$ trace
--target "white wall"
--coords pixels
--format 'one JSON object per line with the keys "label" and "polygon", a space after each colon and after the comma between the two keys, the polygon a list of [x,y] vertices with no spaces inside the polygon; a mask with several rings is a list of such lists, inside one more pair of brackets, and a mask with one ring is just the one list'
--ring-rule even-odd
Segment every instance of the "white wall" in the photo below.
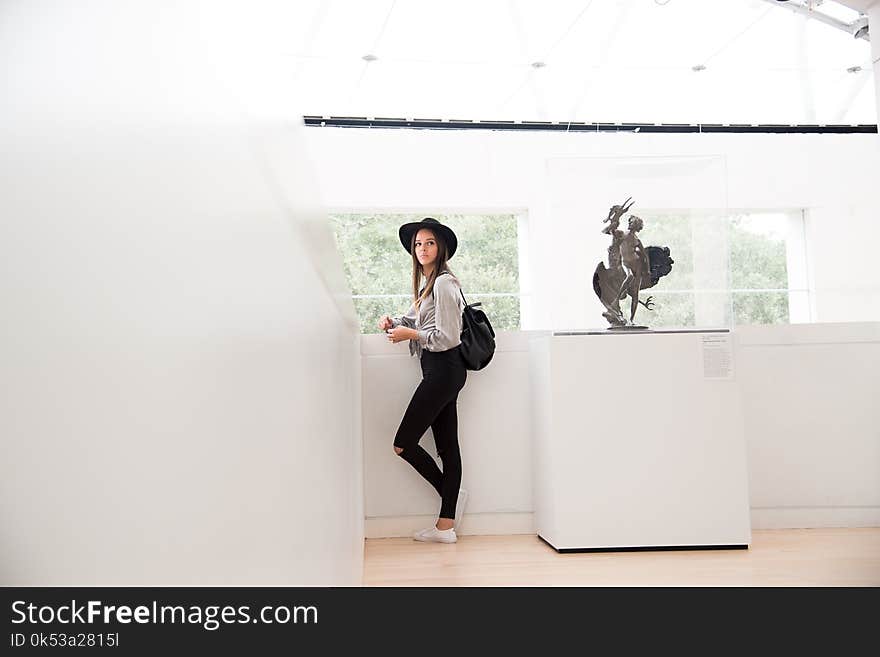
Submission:
{"label": "white wall", "polygon": [[880,385],[880,323],[812,324],[770,327],[745,327],[737,331],[738,345],[737,375],[743,397],[744,421],[747,440],[753,527],[846,526],[880,526],[880,429],[874,413]]}
{"label": "white wall", "polygon": [[308,155],[290,107],[271,98],[274,88],[226,77],[184,39],[196,16],[189,5],[139,13],[124,3],[19,3],[6,7],[0,33],[4,102],[0,110],[0,307],[2,311],[0,394],[0,582],[5,585],[357,585],[361,582],[363,543],[359,336],[341,264],[317,196]]}
{"label": "white wall", "polygon": [[[463,464],[462,485],[471,494],[466,509],[467,520],[460,529],[465,533],[524,533],[532,530],[531,437],[528,429],[530,397],[529,390],[528,334],[523,332],[498,332],[497,352],[491,364],[480,372],[470,372],[458,402],[460,444]],[[438,494],[411,467],[393,452],[392,445],[400,421],[421,376],[418,360],[410,357],[406,344],[391,345],[382,335],[364,335],[362,339],[363,438],[366,527],[366,537],[406,535],[429,524],[436,519],[440,507]],[[430,453],[437,457],[430,428],[420,444]]]}
{"label": "white wall", "polygon": [[[549,174],[562,162],[595,168],[595,158],[708,162],[699,177],[712,188],[696,187],[691,195],[681,184],[679,207],[723,206],[748,209],[807,209],[807,259],[816,320],[829,324],[744,329],[738,369],[745,402],[754,527],[880,524],[880,435],[867,410],[879,389],[876,323],[880,318],[880,274],[874,253],[880,238],[880,187],[876,184],[880,163],[880,138],[876,135],[567,134],[311,128],[305,132],[315,154],[322,192],[328,206],[336,208],[525,208],[529,223],[530,300],[535,313],[523,322],[526,330],[604,325],[601,317],[588,314],[589,276],[585,275],[604,254],[604,241],[569,246],[570,231],[599,232],[606,208],[598,215],[578,215],[578,194],[599,195],[588,177],[579,189],[572,174],[570,196],[559,195],[567,187]],[[532,532],[531,474],[528,397],[527,333],[501,334],[497,359],[488,370],[472,375],[459,401],[465,486],[472,490],[464,533]],[[390,445],[402,412],[418,379],[417,364],[387,350],[380,336],[363,336],[364,433],[367,536],[402,535],[430,519],[436,505],[429,488],[393,456]],[[659,186],[648,179],[643,187],[657,199]],[[803,344],[803,331],[816,338],[819,344]],[[654,202],[673,205],[672,197]]]}
{"label": "white wall", "polygon": [[[696,209],[725,202],[727,208],[763,210],[805,208],[807,212],[808,267],[814,294],[815,322],[880,321],[880,271],[876,266],[875,245],[880,239],[880,187],[877,183],[880,166],[880,139],[877,135],[693,134],[565,133],[321,128],[307,129],[325,202],[332,208],[358,207],[447,209],[462,208],[524,208],[528,216],[531,269],[528,273],[531,315],[523,317],[523,329],[565,328],[584,318],[583,304],[594,302],[590,280],[594,263],[605,255],[600,226],[608,207],[597,214],[577,215],[577,195],[598,195],[585,175],[582,189],[572,186],[569,201],[560,204],[550,171],[560,160],[593,162],[592,158],[633,158],[645,160],[722,160],[726,175],[719,182],[713,168],[712,177],[692,176],[681,187],[677,206]],[[673,198],[658,198],[649,180],[631,193],[639,207],[673,205]],[[577,230],[594,241],[567,251],[569,233]],[[610,193],[606,204],[623,201]],[[713,181],[711,193],[698,186]]]}
{"label": "white wall", "polygon": [[[874,81],[878,115],[880,117],[880,45],[875,37],[871,42],[871,57],[873,64]],[[869,29],[874,28],[876,36],[876,27],[880,22],[880,3],[874,1],[869,7],[867,14],[869,22]]]}
{"label": "white wall", "polygon": [[[734,374],[741,395],[748,462],[751,516],[753,528],[856,526],[880,526],[880,430],[873,415],[880,384],[880,327],[877,323],[805,324],[783,327],[748,327],[735,331]],[[541,332],[499,333],[498,352],[490,367],[471,374],[459,398],[459,431],[463,463],[463,486],[471,492],[461,530],[465,534],[534,533],[531,432],[532,416],[529,387],[528,339]],[[435,518],[440,505],[434,492],[411,468],[392,453],[391,444],[401,416],[419,379],[418,365],[402,347],[389,345],[379,334],[362,336],[366,525],[367,537],[404,536]],[[607,413],[607,407],[585,399],[583,411],[587,428],[591,414]],[[430,430],[421,444],[435,456]]]}

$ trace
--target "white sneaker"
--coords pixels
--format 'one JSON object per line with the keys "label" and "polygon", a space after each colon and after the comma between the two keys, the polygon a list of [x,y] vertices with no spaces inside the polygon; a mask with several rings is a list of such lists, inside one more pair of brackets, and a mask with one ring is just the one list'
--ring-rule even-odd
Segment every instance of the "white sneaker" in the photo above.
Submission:
{"label": "white sneaker", "polygon": [[435,527],[431,527],[415,533],[414,536],[414,540],[424,542],[455,543],[457,539],[454,528],[452,528],[445,530],[439,530]]}
{"label": "white sneaker", "polygon": [[436,527],[427,527],[429,528],[425,528],[418,531],[413,534],[413,538],[416,539],[417,537],[431,532]]}
{"label": "white sneaker", "polygon": [[468,491],[462,488],[459,491],[456,506],[456,510],[454,520],[454,527],[456,530],[460,530],[465,508],[468,498]]}

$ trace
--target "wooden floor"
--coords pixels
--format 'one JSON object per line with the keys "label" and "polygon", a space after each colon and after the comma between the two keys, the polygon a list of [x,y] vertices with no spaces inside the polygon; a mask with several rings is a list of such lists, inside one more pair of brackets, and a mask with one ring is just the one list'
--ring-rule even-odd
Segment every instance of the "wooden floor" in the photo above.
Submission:
{"label": "wooden floor", "polygon": [[880,586],[880,528],[753,530],[750,549],[726,550],[578,553],[559,554],[535,535],[491,536],[462,536],[456,544],[421,543],[407,538],[369,539],[365,542],[364,585],[369,586]]}

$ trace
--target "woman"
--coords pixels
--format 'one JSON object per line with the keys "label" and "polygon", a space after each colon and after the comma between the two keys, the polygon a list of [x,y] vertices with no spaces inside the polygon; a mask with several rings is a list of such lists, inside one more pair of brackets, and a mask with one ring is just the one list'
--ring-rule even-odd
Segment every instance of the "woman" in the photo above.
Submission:
{"label": "woman", "polygon": [[[466,381],[466,369],[459,352],[463,305],[459,282],[446,266],[457,249],[457,239],[453,231],[432,218],[426,218],[421,221],[404,224],[399,228],[399,237],[405,249],[411,254],[413,267],[412,284],[414,302],[404,316],[395,319],[385,315],[378,322],[379,328],[387,332],[389,341],[396,343],[409,339],[410,353],[419,355],[423,378],[416,390],[403,417],[394,440],[394,451],[432,485],[441,497],[441,507],[436,525],[415,533],[415,541],[454,543],[458,540],[454,529],[459,526],[467,494],[460,486],[462,473],[457,427],[457,398]],[[443,463],[442,473],[435,461],[418,443],[428,428],[432,428],[438,455]]]}

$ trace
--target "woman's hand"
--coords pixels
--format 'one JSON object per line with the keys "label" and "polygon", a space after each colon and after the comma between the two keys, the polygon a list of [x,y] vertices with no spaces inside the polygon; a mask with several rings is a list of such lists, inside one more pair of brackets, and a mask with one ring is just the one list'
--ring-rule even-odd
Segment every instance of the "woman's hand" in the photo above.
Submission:
{"label": "woman's hand", "polygon": [[399,326],[387,332],[389,342],[396,343],[405,340],[414,339],[418,339],[418,333],[413,329],[403,326]]}
{"label": "woman's hand", "polygon": [[392,327],[392,322],[391,318],[387,315],[383,315],[378,321],[378,325],[379,329],[384,331]]}

